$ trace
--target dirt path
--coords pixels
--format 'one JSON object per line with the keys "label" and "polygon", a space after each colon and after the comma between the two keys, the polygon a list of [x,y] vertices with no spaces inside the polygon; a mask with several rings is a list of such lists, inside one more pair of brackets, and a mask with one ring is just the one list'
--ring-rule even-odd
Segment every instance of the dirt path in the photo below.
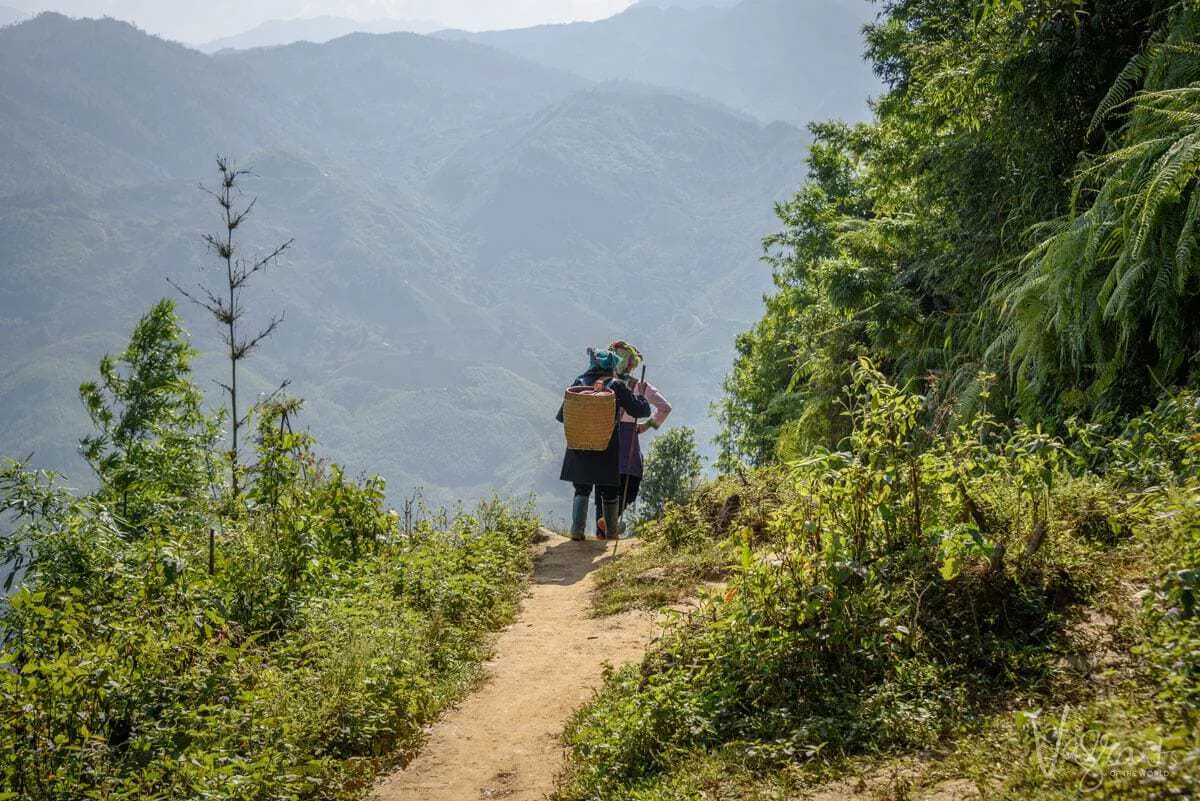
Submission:
{"label": "dirt path", "polygon": [[486,665],[487,682],[458,708],[450,711],[433,730],[424,748],[408,766],[383,780],[372,797],[378,801],[462,801],[503,798],[509,801],[540,801],[553,789],[554,778],[561,768],[563,755],[559,737],[570,714],[588,700],[601,681],[602,664],[608,662],[614,666],[639,658],[657,630],[654,616],[646,613],[630,613],[604,618],[590,618],[590,596],[593,589],[592,572],[611,557],[612,546],[597,542],[574,542],[555,535],[545,542],[518,620],[500,635],[493,660]]}

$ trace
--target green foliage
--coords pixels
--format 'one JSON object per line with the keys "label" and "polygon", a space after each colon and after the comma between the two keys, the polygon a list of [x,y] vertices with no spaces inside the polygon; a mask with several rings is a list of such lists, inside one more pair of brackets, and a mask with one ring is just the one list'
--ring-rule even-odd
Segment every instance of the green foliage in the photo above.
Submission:
{"label": "green foliage", "polygon": [[60,487],[56,475],[46,471],[30,471],[24,464],[4,459],[0,464],[0,520],[5,524],[0,529],[0,566],[5,576],[4,587],[6,595],[21,575],[28,582],[37,582],[42,575],[51,576],[54,583],[67,587],[78,587],[102,583],[107,570],[122,547],[123,532],[114,524],[113,516],[92,499],[79,499]]}
{"label": "green foliage", "polygon": [[869,332],[892,308],[877,307],[860,314],[863,306],[871,307],[887,289],[886,279],[877,271],[861,270],[839,236],[841,223],[848,219],[862,220],[872,217],[870,198],[865,194],[863,173],[872,144],[870,129],[829,123],[810,126],[814,137],[808,156],[810,181],[791,201],[777,205],[776,212],[787,228],[764,240],[765,260],[773,266],[777,294],[767,298],[764,319],[737,339],[739,357],[726,384],[727,396],[719,408],[724,426],[722,465],[727,470],[740,458],[760,465],[775,457],[780,449],[795,452],[807,445],[834,444],[844,431],[835,403],[849,379],[850,364],[866,349]]}
{"label": "green foliage", "polygon": [[[867,33],[868,54],[887,86],[871,126],[815,125],[807,182],[792,201],[777,207],[783,230],[764,241],[777,288],[756,327],[738,338],[739,354],[720,409],[725,427],[721,468],[798,458],[817,448],[837,449],[849,431],[838,403],[857,359],[866,356],[896,384],[913,384],[959,418],[985,411],[1055,426],[1063,416],[1105,408],[1134,413],[1165,388],[1186,382],[1196,293],[1186,215],[1192,171],[1186,91],[1174,91],[1192,68],[1183,9],[1149,51],[1142,48],[1170,4],[1159,0],[1052,0],[1036,3],[899,0],[887,4]],[[1125,236],[1139,255],[1111,270]],[[1150,90],[1119,104],[1143,71]],[[979,374],[998,373],[1000,380],[985,398]],[[1062,237],[1045,241],[1047,220],[1061,220]],[[1105,134],[1120,144],[1103,154]]]}
{"label": "green foliage", "polygon": [[695,442],[694,430],[689,427],[676,427],[654,440],[646,459],[643,479],[640,488],[639,499],[643,506],[642,519],[658,519],[668,504],[684,505],[700,479],[702,464]]}
{"label": "green foliage", "polygon": [[[655,525],[655,548],[668,547],[667,527],[691,528],[659,569],[669,573],[688,542],[722,540],[732,574],[724,590],[708,593],[699,611],[677,621],[640,667],[617,672],[594,703],[577,714],[567,732],[573,755],[558,799],[677,798],[697,760],[713,754],[770,784],[780,770],[804,764],[829,765],[855,753],[906,753],[956,739],[1006,708],[1054,707],[1099,692],[1090,673],[1073,682],[1064,667],[1082,605],[1114,592],[1128,598],[1128,580],[1111,572],[1118,557],[1151,573],[1152,589],[1128,628],[1138,674],[1111,699],[1122,725],[1104,745],[1157,748],[1180,767],[1159,789],[1193,787],[1200,775],[1194,762],[1197,671],[1197,502],[1194,470],[1171,489],[1130,485],[1128,476],[1103,477],[1086,469],[1086,449],[1074,451],[1036,427],[1003,425],[986,414],[952,426],[925,398],[900,390],[867,362],[856,367],[847,402],[852,428],[844,450],[820,452],[744,478],[725,477]],[[1011,782],[1012,797],[1068,798],[1086,788],[1102,797],[1122,797],[1120,787],[1142,787],[1127,773],[1096,778],[1079,754],[1064,755],[1052,774],[1030,775],[1022,766],[1030,741],[1015,733],[1009,764],[987,759],[986,779]],[[1145,458],[1168,472],[1178,444],[1200,442],[1192,398],[1185,392],[1153,412],[1160,451]],[[1130,444],[1095,440],[1091,447],[1122,455]],[[1085,705],[1077,717],[1086,730],[1103,712]],[[717,778],[705,792],[733,795]],[[1105,766],[1120,768],[1119,754],[1107,754]],[[1133,797],[1171,797],[1140,788]],[[733,497],[764,499],[754,505],[728,501]],[[1157,722],[1148,730],[1133,729],[1149,717]]]}
{"label": "green foliage", "polygon": [[1162,702],[1177,714],[1172,720],[1180,733],[1196,734],[1200,729],[1200,485],[1193,474],[1190,482],[1183,488],[1170,491],[1155,518],[1157,562],[1164,568],[1144,600],[1144,611],[1149,637],[1138,647]]}
{"label": "green foliage", "polygon": [[1075,453],[1082,467],[1102,472],[1112,480],[1129,487],[1178,486],[1194,478],[1200,465],[1200,439],[1195,435],[1200,428],[1200,392],[1184,390],[1166,396],[1153,408],[1119,425],[1111,421],[1086,423],[1071,421],[1069,427]]}
{"label": "green foliage", "polygon": [[[401,537],[379,512],[386,541],[355,561],[313,548],[300,581],[287,576],[289,548],[267,527],[248,522],[228,529],[221,541],[216,573],[207,574],[203,539],[178,531],[175,539],[110,545],[79,544],[85,522],[73,519],[54,537],[74,540],[97,575],[87,579],[53,573],[57,565],[38,563],[37,578],[12,596],[3,623],[8,635],[0,659],[16,669],[0,673],[0,747],[9,756],[0,767],[0,789],[30,799],[82,798],[352,798],[370,777],[379,759],[419,741],[422,726],[468,685],[483,651],[483,634],[510,619],[523,583],[534,522],[491,504],[479,515],[421,523],[411,537]],[[318,491],[294,515],[312,517]]]}
{"label": "green foliage", "polygon": [[1200,217],[1200,122],[1194,113],[1200,94],[1200,10],[1181,2],[1147,47],[1122,71],[1094,115],[1093,129],[1116,123],[1105,152],[1085,160],[1075,179],[1070,213],[1041,227],[1044,238],[1025,258],[1020,275],[1000,293],[1009,319],[994,348],[1008,354],[1018,378],[1035,400],[1055,396],[1065,384],[1082,389],[1089,409],[1126,409],[1158,394],[1160,387],[1186,383],[1193,372],[1192,361],[1200,343],[1193,321],[1200,312],[1200,251],[1197,246],[1197,221]]}
{"label": "green foliage", "polygon": [[89,381],[80,386],[80,394],[97,432],[80,440],[81,452],[96,473],[101,488],[97,499],[113,508],[125,530],[132,536],[144,536],[149,526],[165,527],[186,522],[180,517],[202,515],[213,477],[212,450],[218,436],[218,422],[202,413],[202,395],[190,380],[191,362],[195,354],[182,330],[172,300],[161,300],[134,327],[128,347],[118,357],[104,356],[99,365],[100,382]]}
{"label": "green foliage", "polygon": [[723,476],[714,481],[702,483],[692,492],[686,505],[669,504],[659,519],[647,522],[639,532],[644,540],[663,546],[668,554],[706,548],[706,543],[723,541],[734,531],[747,528],[757,541],[762,539],[771,518],[785,502],[781,495],[790,495],[790,489],[780,481],[781,474],[765,467],[750,476],[744,473],[737,476]]}
{"label": "green foliage", "polygon": [[[734,747],[762,766],[860,750],[932,744],[959,726],[968,713],[1017,688],[1032,693],[1050,674],[1046,645],[1059,624],[1040,572],[1045,556],[1030,549],[1005,557],[1005,548],[1032,534],[1047,509],[1054,476],[1061,468],[1061,445],[1035,430],[1006,429],[983,417],[975,426],[938,433],[920,424],[925,399],[900,391],[864,362],[855,372],[850,402],[853,424],[849,450],[793,461],[783,479],[789,489],[760,533],[748,524],[728,534],[738,556],[728,590],[712,597],[689,625],[676,626],[640,669],[617,673],[597,703],[577,716],[568,733],[577,757],[562,798],[608,798],[670,770],[679,757],[698,750]],[[987,549],[954,551],[956,570],[946,572],[947,542],[967,530]]]}
{"label": "green foliage", "polygon": [[1195,605],[1197,566],[1200,562],[1200,487],[1193,472],[1186,488],[1163,491],[1155,486],[1134,495],[1143,506],[1151,498],[1150,514],[1141,515],[1129,547],[1144,552],[1141,559],[1149,558],[1149,585],[1128,627],[1131,677],[1120,683],[1110,674],[1099,677],[1107,687],[1093,698],[1015,712],[1016,743],[1010,746],[1014,764],[1000,788],[1000,798],[1045,799],[1083,798],[1148,800],[1193,796],[1200,787],[1200,632]]}
{"label": "green foliage", "polygon": [[83,443],[101,481],[97,492],[81,498],[59,487],[55,477],[9,461],[0,466],[0,549],[8,580],[21,579],[0,613],[0,754],[0,796],[42,801],[83,798],[348,799],[358,797],[387,758],[420,742],[423,727],[471,684],[491,632],[511,619],[530,566],[530,543],[537,524],[531,513],[491,501],[475,513],[424,519],[401,533],[396,514],[385,509],[383,479],[349,480],[342,468],[315,457],[312,437],[292,430],[301,402],[284,398],[257,406],[256,461],[239,475],[244,492],[210,498],[217,425],[199,412],[199,394],[187,379],[192,350],[184,343],[170,301],[162,301],[141,321],[122,357],[101,362],[101,383],[84,385],[82,393],[99,431]]}

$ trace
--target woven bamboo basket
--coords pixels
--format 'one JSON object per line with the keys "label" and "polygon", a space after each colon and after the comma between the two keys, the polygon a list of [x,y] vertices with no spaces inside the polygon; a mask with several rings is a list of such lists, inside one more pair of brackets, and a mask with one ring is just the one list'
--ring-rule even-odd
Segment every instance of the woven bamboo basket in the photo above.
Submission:
{"label": "woven bamboo basket", "polygon": [[608,447],[614,429],[616,417],[616,398],[613,390],[588,387],[570,387],[565,392],[563,406],[563,420],[567,447],[574,450],[603,451]]}

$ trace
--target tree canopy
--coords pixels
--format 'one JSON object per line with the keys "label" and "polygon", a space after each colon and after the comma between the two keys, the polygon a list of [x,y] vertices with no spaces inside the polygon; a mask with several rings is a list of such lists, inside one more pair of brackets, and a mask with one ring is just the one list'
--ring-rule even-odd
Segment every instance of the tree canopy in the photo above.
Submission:
{"label": "tree canopy", "polygon": [[1197,10],[1193,2],[1074,0],[1020,3],[900,0],[887,3],[867,33],[868,55],[887,87],[869,124],[814,123],[807,181],[793,199],[776,207],[783,228],[763,242],[777,287],[760,321],[738,339],[738,356],[721,409],[725,425],[725,458],[760,463],[840,442],[847,430],[839,401],[857,359],[867,356],[888,376],[968,415],[980,407],[983,374],[1002,377],[988,401],[998,413],[1053,423],[1067,416],[1139,411],[1165,387],[1187,383],[1195,375],[1196,333],[1187,323],[1197,312],[1195,231],[1197,158],[1195,102]]}

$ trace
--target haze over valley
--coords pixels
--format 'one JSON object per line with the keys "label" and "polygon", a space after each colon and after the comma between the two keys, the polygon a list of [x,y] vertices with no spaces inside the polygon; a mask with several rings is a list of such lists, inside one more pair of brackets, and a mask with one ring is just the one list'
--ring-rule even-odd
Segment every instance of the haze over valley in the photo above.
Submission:
{"label": "haze over valley", "polygon": [[[138,317],[160,296],[179,297],[165,279],[192,287],[217,267],[201,236],[218,229],[218,207],[198,186],[214,184],[217,153],[254,170],[243,183],[258,205],[238,236],[258,253],[295,236],[286,258],[255,280],[247,300],[251,319],[286,311],[286,321],[247,364],[252,392],[266,392],[284,378],[306,403],[298,422],[317,437],[320,452],[358,472],[380,473],[397,496],[422,486],[429,501],[471,500],[491,493],[556,495],[563,434],[552,418],[563,386],[583,368],[585,347],[622,336],[644,347],[650,377],[676,405],[672,424],[696,426],[701,443],[716,433],[708,414],[733,356],[733,337],[757,319],[770,279],[758,241],[777,227],[771,202],[792,196],[803,179],[807,121],[832,116],[865,118],[875,79],[860,58],[865,2],[745,0],[737,4],[641,4],[610,20],[485,34],[357,33],[330,41],[203,53],[115,20],[76,20],[50,13],[0,30],[0,452],[64,471],[77,486],[90,480],[73,446],[90,428],[76,391],[105,353],[120,351]],[[211,405],[220,403],[221,344],[212,320],[180,299]],[[802,40],[764,40],[764,32],[784,18]]]}

